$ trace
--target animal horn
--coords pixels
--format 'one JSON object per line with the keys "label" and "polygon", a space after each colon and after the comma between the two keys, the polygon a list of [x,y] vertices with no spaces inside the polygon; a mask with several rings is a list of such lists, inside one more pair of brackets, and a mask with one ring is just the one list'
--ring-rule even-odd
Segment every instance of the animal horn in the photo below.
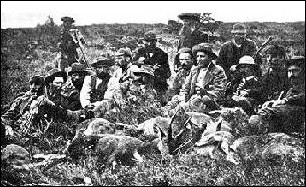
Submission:
{"label": "animal horn", "polygon": [[172,147],[173,144],[172,144],[174,137],[173,139],[172,132],[172,125],[174,121],[174,119],[179,110],[180,109],[176,110],[176,111],[172,117],[169,124],[168,129],[168,147]]}

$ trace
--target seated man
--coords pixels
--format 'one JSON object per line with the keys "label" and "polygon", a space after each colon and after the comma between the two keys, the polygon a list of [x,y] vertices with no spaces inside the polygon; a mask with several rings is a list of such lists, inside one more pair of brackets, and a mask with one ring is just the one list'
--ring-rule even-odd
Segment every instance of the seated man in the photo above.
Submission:
{"label": "seated man", "polygon": [[[218,57],[213,51],[211,45],[206,43],[195,45],[192,49],[193,54],[196,58],[197,64],[191,68],[191,72],[186,79],[185,91],[186,95],[184,99],[188,102],[181,102],[183,107],[188,111],[189,110],[196,112],[207,112],[218,109],[219,107],[216,101],[223,97],[225,89],[227,78],[224,71],[221,66],[217,65],[212,61]],[[176,106],[171,106],[170,109],[175,107]]]}
{"label": "seated man", "polygon": [[98,105],[97,104],[96,102],[101,101],[104,99],[104,95],[108,87],[109,81],[111,77],[109,73],[110,67],[114,64],[112,60],[104,57],[101,57],[96,60],[91,66],[95,69],[95,75],[85,76],[83,86],[80,93],[80,98],[81,104],[83,108],[94,108]]}
{"label": "seated man", "polygon": [[176,73],[174,76],[173,81],[169,88],[169,91],[171,96],[179,94],[179,90],[183,87],[182,86],[185,82],[186,76],[188,76],[190,72],[191,68],[195,63],[192,52],[193,51],[189,48],[181,48],[175,57],[174,64],[174,70]]}
{"label": "seated man", "polygon": [[79,63],[73,63],[71,69],[68,73],[68,77],[69,75],[71,77],[71,81],[68,82],[63,86],[62,93],[61,93],[63,98],[62,105],[65,109],[70,109],[68,110],[76,111],[82,109],[82,106],[80,100],[80,93],[83,86],[85,76],[89,76],[93,72],[88,71],[83,64]]}
{"label": "seated man", "polygon": [[259,111],[257,115],[254,115],[250,117],[249,121],[251,125],[263,129],[264,132],[281,132],[290,134],[293,133],[304,133],[305,129],[305,58],[302,56],[293,56],[288,62],[288,78],[290,82],[290,89],[284,94],[284,98],[282,93],[277,100],[271,100],[264,103]]}
{"label": "seated man", "polygon": [[289,84],[287,75],[286,64],[286,55],[284,47],[276,45],[270,45],[272,46],[268,46],[265,50],[266,57],[268,64],[268,70],[264,75],[262,81],[263,87],[264,101],[272,100],[277,98],[281,92],[281,91],[290,89],[289,88]]}
{"label": "seated man", "polygon": [[[153,86],[154,82],[154,70],[149,66],[143,65],[139,68],[137,65],[132,65],[128,70],[129,77],[123,82],[119,84],[114,87],[109,87],[105,94],[104,99],[93,111],[95,112],[95,117],[103,117],[111,121],[115,119],[110,120],[105,116],[112,112],[117,111],[118,115],[115,120],[122,123],[137,124],[138,122],[142,122],[146,119],[153,117],[156,117],[151,115],[157,115],[157,110],[161,107],[161,103],[157,98],[157,93]],[[131,115],[134,115],[133,120],[137,120],[135,122],[126,119],[131,118]],[[155,111],[150,113],[149,110]],[[143,111],[147,110],[147,112]]]}
{"label": "seated man", "polygon": [[52,69],[49,71],[48,72],[46,77],[45,75],[46,93],[48,98],[56,104],[58,105],[62,105],[62,103],[63,99],[61,94],[64,82],[65,84],[67,80],[67,73],[64,71],[60,71],[56,68],[57,69]]}
{"label": "seated man", "polygon": [[38,97],[43,95],[44,93],[45,84],[44,77],[38,76],[32,76],[29,82],[30,84],[30,90],[25,93],[25,94],[20,96],[14,100],[14,101],[10,107],[1,117],[1,123],[3,123],[7,129],[19,130],[19,129],[27,131],[29,126],[28,125],[32,123],[33,117],[32,109],[35,104]]}
{"label": "seated man", "polygon": [[242,107],[244,111],[248,114],[254,114],[254,108],[260,104],[262,99],[262,91],[261,86],[260,77],[258,76],[260,71],[260,66],[253,61],[255,60],[251,57],[246,55],[239,60],[239,64],[236,67],[236,71],[238,72],[240,79],[236,82],[237,83],[232,85],[232,91],[230,99],[226,102],[226,105],[230,107]]}
{"label": "seated man", "polygon": [[166,53],[160,48],[156,46],[157,38],[156,39],[156,34],[151,31],[145,33],[143,43],[144,41],[144,48],[139,48],[134,57],[133,56],[133,61],[137,61],[139,65],[149,65],[153,67],[154,71],[154,89],[158,92],[158,96],[160,99],[163,105],[167,103],[168,99],[167,97],[166,99],[166,92],[168,89],[168,85],[167,80],[171,75],[171,73],[168,61],[168,54]]}

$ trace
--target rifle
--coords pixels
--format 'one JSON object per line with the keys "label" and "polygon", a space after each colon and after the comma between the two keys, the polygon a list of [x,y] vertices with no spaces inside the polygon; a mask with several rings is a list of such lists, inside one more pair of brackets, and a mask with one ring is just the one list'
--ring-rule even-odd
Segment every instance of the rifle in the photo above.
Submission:
{"label": "rifle", "polygon": [[[76,29],[70,29],[72,30],[69,30],[73,32],[73,36],[74,40],[78,43],[80,50],[82,54],[82,57],[84,61],[87,68],[90,68],[89,62],[87,60],[85,56],[85,54],[82,47],[80,39],[77,35],[77,31],[79,30]],[[81,57],[80,59],[77,61],[80,61]]]}
{"label": "rifle", "polygon": [[252,57],[255,59],[260,52],[274,39],[272,38],[274,37],[270,36],[269,37],[262,45],[255,53]]}

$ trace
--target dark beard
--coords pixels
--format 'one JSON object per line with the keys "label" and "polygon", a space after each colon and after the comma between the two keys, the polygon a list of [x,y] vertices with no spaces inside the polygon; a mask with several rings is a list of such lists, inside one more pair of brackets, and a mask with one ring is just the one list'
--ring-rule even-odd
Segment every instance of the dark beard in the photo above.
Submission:
{"label": "dark beard", "polygon": [[110,77],[110,75],[108,73],[102,72],[98,74],[97,73],[97,77],[103,80],[105,79],[109,79]]}

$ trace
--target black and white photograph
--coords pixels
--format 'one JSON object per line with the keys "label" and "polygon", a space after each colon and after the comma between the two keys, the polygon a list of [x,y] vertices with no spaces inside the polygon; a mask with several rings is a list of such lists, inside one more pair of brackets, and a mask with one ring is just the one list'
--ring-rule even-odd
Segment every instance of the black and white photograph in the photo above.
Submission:
{"label": "black and white photograph", "polygon": [[305,1],[1,1],[1,186],[254,186],[305,186]]}

